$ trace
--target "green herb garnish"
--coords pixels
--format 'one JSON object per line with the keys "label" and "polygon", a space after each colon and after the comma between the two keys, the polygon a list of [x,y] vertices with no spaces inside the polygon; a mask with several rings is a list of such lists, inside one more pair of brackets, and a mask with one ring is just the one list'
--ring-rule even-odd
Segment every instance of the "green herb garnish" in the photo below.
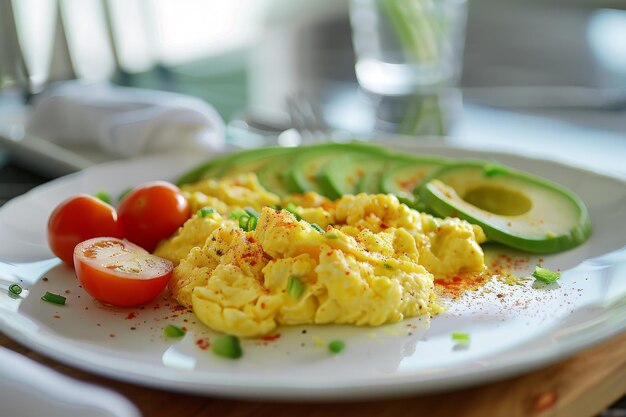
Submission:
{"label": "green herb garnish", "polygon": [[118,202],[121,202],[133,189],[134,188],[130,187],[128,188],[127,188],[119,194],[118,198],[117,199]]}
{"label": "green herb garnish", "polygon": [[258,218],[253,216],[249,216],[245,231],[251,231],[255,230],[258,222]]}
{"label": "green herb garnish", "polygon": [[66,297],[56,294],[48,292],[47,292],[40,298],[43,300],[50,303],[60,305],[65,305],[66,299]]}
{"label": "green herb garnish", "polygon": [[238,219],[242,216],[246,215],[246,212],[243,210],[238,210],[231,212],[229,215],[229,219]]}
{"label": "green herb garnish", "polygon": [[23,290],[21,286],[17,284],[11,284],[8,289],[10,293],[14,295],[18,295],[21,294],[22,290]]}
{"label": "green herb garnish", "polygon": [[314,223],[311,223],[311,227],[320,233],[325,233],[325,230],[318,225]]}
{"label": "green herb garnish", "polygon": [[197,213],[199,217],[205,218],[214,213],[216,213],[216,211],[214,208],[210,207],[207,206],[200,209]]}
{"label": "green herb garnish", "polygon": [[534,271],[531,275],[537,280],[548,284],[555,283],[560,277],[560,272],[556,271],[552,271],[546,268],[536,265]]}
{"label": "green herb garnish", "polygon": [[108,204],[112,204],[112,200],[109,194],[104,191],[100,190],[96,192],[95,197]]}
{"label": "green herb garnish", "polygon": [[299,299],[304,291],[306,286],[301,282],[299,278],[295,276],[290,276],[288,280],[287,285],[286,291],[288,295],[295,299]]}
{"label": "green herb garnish", "polygon": [[258,219],[260,215],[254,208],[250,207],[246,207],[244,210],[247,214]]}
{"label": "green herb garnish", "polygon": [[164,336],[172,338],[176,338],[184,336],[186,333],[184,330],[174,325],[169,324],[164,328],[163,332]]}
{"label": "green herb garnish", "polygon": [[500,165],[492,164],[488,164],[484,166],[483,170],[486,177],[493,177],[498,175],[509,174],[511,173],[511,170],[506,167]]}
{"label": "green herb garnish", "polygon": [[386,263],[382,265],[387,269],[390,270],[394,268],[389,264]]}
{"label": "green herb garnish", "polygon": [[468,344],[470,341],[470,337],[469,333],[463,332],[453,332],[451,338],[452,336],[452,340],[458,343],[463,344]]}
{"label": "green herb garnish", "polygon": [[302,220],[302,218],[296,211],[296,207],[293,203],[289,203],[285,208],[288,212],[292,213],[296,219],[298,221]]}
{"label": "green herb garnish", "polygon": [[258,222],[258,218],[253,216],[243,215],[238,219],[239,226],[242,230],[247,231],[251,231],[255,230]]}
{"label": "green herb garnish", "polygon": [[228,335],[224,335],[214,340],[211,345],[211,349],[216,355],[231,359],[236,359],[241,357],[243,353],[241,348],[240,341],[236,336]]}
{"label": "green herb garnish", "polygon": [[333,340],[335,341],[331,341],[328,345],[328,349],[333,353],[339,353],[345,349],[345,342],[341,340]]}
{"label": "green herb garnish", "polygon": [[241,215],[238,219],[239,227],[244,230],[247,230],[247,227],[250,216],[245,215]]}

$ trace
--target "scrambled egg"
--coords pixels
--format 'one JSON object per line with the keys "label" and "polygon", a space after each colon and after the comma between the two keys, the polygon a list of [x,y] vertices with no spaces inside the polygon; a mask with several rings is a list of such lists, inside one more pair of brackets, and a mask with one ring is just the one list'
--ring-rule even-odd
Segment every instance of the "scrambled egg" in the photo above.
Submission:
{"label": "scrambled egg", "polygon": [[[375,326],[425,314],[436,314],[441,311],[434,292],[434,277],[481,272],[485,269],[483,252],[479,244],[486,239],[480,228],[457,218],[439,219],[410,209],[391,195],[349,195],[333,202],[314,193],[286,197],[283,201],[260,186],[253,174],[218,181],[210,180],[182,188],[195,210],[210,204],[216,211],[204,217],[196,214],[181,227],[176,234],[161,243],[154,253],[175,262],[176,266],[169,288],[179,303],[192,309],[199,319],[214,330],[243,337],[254,337],[270,333],[279,325],[338,323]],[[252,207],[260,212],[256,230],[244,231],[230,214],[243,207]],[[269,206],[289,204],[296,206],[297,217],[290,211]]]}

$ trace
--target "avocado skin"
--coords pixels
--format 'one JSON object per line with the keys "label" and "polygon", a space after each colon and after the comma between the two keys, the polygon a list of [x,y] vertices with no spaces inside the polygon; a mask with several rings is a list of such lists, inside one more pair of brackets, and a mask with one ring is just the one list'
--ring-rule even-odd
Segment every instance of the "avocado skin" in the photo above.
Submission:
{"label": "avocado skin", "polygon": [[199,181],[203,178],[206,178],[219,171],[227,162],[235,156],[232,153],[227,155],[223,156],[204,162],[181,175],[176,181],[176,185],[181,186],[185,184],[192,183]]}
{"label": "avocado skin", "polygon": [[251,149],[229,154],[210,160],[195,167],[180,176],[176,183],[179,186],[189,183],[191,183],[210,178],[218,178],[227,174],[232,168],[249,162],[253,162],[261,158],[270,158],[281,155],[288,154],[297,149],[295,148],[273,147]]}
{"label": "avocado skin", "polygon": [[254,172],[262,168],[257,167],[253,171],[250,167],[258,164],[260,159],[262,163],[262,167],[273,162],[291,155],[297,150],[297,148],[275,147],[268,147],[266,148],[261,148],[254,151],[248,151],[236,155],[225,163],[221,165],[221,169],[216,170],[215,177],[222,177],[245,172]]}
{"label": "avocado skin", "polygon": [[[503,166],[483,161],[466,161],[441,168],[423,181],[419,191],[420,200],[435,214],[442,217],[455,216],[482,227],[487,237],[491,240],[514,248],[533,253],[547,254],[565,251],[581,244],[588,239],[591,233],[591,224],[588,211],[583,201],[574,193],[559,185],[547,180]],[[465,168],[478,168],[483,168],[486,179],[496,176],[511,176],[517,179],[521,179],[530,183],[556,191],[572,202],[576,207],[579,215],[576,224],[573,224],[569,231],[556,236],[537,238],[522,235],[491,224],[484,219],[478,218],[467,213],[452,204],[450,200],[440,198],[436,193],[436,185],[432,180],[437,180],[454,170],[461,171]]]}

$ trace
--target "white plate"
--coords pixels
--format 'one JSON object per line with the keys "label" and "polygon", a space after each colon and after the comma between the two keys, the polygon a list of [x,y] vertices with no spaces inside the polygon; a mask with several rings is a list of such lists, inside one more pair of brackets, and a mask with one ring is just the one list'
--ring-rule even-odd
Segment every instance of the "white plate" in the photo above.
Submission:
{"label": "white plate", "polygon": [[[72,271],[52,260],[44,238],[47,215],[59,201],[78,192],[92,193],[103,188],[114,194],[148,179],[172,179],[198,161],[192,157],[161,157],[101,165],[49,183],[7,203],[0,211],[0,259],[16,264],[12,267],[4,266],[0,284],[5,287],[19,278],[28,290],[17,300],[0,291],[0,329],[15,339],[40,352],[89,371],[140,384],[193,393],[244,398],[269,398],[279,400],[369,398],[429,392],[476,384],[525,372],[564,358],[584,348],[624,331],[626,324],[626,181],[547,161],[532,160],[520,156],[438,147],[409,146],[412,151],[450,156],[493,159],[551,179],[575,190],[584,199],[591,213],[593,235],[587,243],[568,252],[544,257],[543,266],[564,271],[558,285],[533,289],[531,280],[520,286],[491,282],[482,290],[470,293],[429,324],[418,318],[379,328],[361,328],[346,326],[303,326],[280,329],[280,337],[272,341],[243,341],[244,357],[236,362],[219,358],[198,346],[213,334],[186,312],[180,311],[166,295],[142,309],[115,309],[95,303],[78,286]],[[169,323],[188,327],[189,331],[182,341],[166,340],[162,335],[162,328]],[[67,306],[60,307],[39,300],[45,290],[67,295]],[[527,276],[538,259],[517,252],[517,271]],[[341,354],[333,355],[315,342],[343,339],[347,347]],[[455,345],[450,336],[453,331],[470,332],[472,342],[465,348]]]}

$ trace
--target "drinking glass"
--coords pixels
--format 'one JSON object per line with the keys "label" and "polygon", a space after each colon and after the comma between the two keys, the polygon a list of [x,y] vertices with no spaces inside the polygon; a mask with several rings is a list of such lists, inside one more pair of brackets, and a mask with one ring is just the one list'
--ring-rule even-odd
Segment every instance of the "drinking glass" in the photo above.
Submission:
{"label": "drinking glass", "polygon": [[[350,15],[356,62],[355,69],[359,84],[365,91],[378,97],[379,104],[390,106],[394,109],[381,109],[381,114],[401,114],[403,120],[390,122],[406,130],[407,126],[412,130],[401,132],[415,134],[445,134],[446,121],[450,119],[449,114],[443,114],[450,103],[452,109],[459,96],[457,86],[460,77],[467,11],[467,0],[351,0]],[[427,131],[414,130],[419,126],[428,126]],[[406,106],[406,112],[398,112],[397,107]]]}

